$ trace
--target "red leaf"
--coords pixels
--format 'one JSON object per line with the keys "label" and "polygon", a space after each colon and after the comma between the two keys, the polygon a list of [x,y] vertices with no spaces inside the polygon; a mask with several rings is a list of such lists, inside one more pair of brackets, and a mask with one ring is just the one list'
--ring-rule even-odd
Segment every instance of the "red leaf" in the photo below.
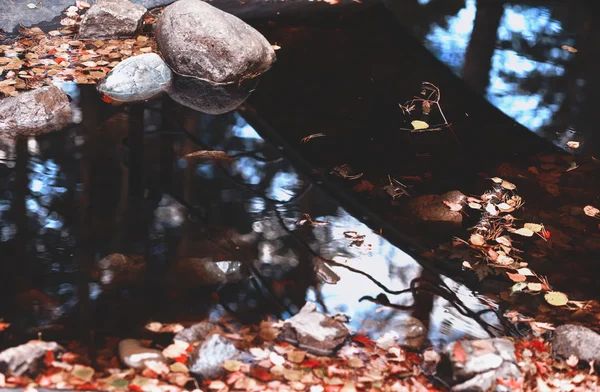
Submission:
{"label": "red leaf", "polygon": [[129,390],[135,392],[143,392],[141,387],[138,385],[133,384],[129,384],[128,387]]}
{"label": "red leaf", "polygon": [[460,341],[456,341],[454,347],[453,354],[455,361],[463,363],[467,361],[467,355]]}
{"label": "red leaf", "polygon": [[152,369],[145,368],[142,372],[142,376],[149,378],[158,378],[158,374],[151,370]]}
{"label": "red leaf", "polygon": [[547,239],[548,239],[552,236],[551,235],[550,231],[547,231],[544,233],[544,237]]}
{"label": "red leaf", "polygon": [[64,61],[66,60],[63,58],[57,57],[53,60],[58,64],[59,64],[63,62]]}
{"label": "red leaf", "polygon": [[312,369],[317,368],[321,366],[321,362],[318,361],[312,358],[310,358],[305,360],[301,363],[302,368],[303,367],[304,367]]}
{"label": "red leaf", "polygon": [[365,335],[357,334],[352,337],[352,341],[363,344],[363,345],[371,347],[373,347],[377,344],[375,342]]}
{"label": "red leaf", "polygon": [[188,359],[188,357],[184,354],[183,354],[173,360],[177,361],[175,362],[186,363]]}
{"label": "red leaf", "polygon": [[110,103],[113,101],[108,95],[104,94],[103,94],[101,99],[102,99],[103,102]]}
{"label": "red leaf", "polygon": [[89,391],[90,390],[98,390],[98,387],[96,383],[86,382],[86,383],[75,386],[75,390]]}
{"label": "red leaf", "polygon": [[195,347],[194,346],[190,344],[186,349],[186,352],[191,353],[194,349]]}
{"label": "red leaf", "polygon": [[260,366],[251,366],[249,374],[250,376],[265,382],[270,381],[272,377],[268,369],[264,368]]}

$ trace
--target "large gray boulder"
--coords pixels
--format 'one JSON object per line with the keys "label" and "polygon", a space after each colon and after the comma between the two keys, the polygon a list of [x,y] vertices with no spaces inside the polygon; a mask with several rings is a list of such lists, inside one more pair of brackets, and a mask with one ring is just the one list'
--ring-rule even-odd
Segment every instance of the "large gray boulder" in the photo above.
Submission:
{"label": "large gray boulder", "polygon": [[11,97],[0,100],[0,137],[33,136],[47,133],[63,128],[70,123],[72,118],[69,100],[67,94],[57,86],[48,86],[25,92],[15,97]]}
{"label": "large gray boulder", "polygon": [[590,362],[593,361],[596,363],[600,362],[600,335],[590,329],[583,326],[566,324],[568,325],[562,325],[556,328],[552,344],[553,354],[567,358],[573,355],[582,360]]}
{"label": "large gray boulder", "polygon": [[97,86],[97,90],[118,102],[133,102],[144,101],[155,97],[163,93],[171,82],[172,76],[171,71],[164,61],[156,53],[149,53],[130,57],[122,61],[112,70],[107,75]]}
{"label": "large gray boulder", "polygon": [[269,42],[256,30],[238,18],[222,11],[201,0],[179,0],[166,8],[154,27],[159,49],[171,69],[180,75],[198,78],[214,85],[233,84],[258,77],[268,70],[276,58],[275,53]]}
{"label": "large gray boulder", "polygon": [[81,22],[78,38],[83,40],[100,39],[113,39],[129,37],[133,36],[142,25],[143,18],[147,10],[142,6],[134,4],[127,0],[98,0],[84,15]]}

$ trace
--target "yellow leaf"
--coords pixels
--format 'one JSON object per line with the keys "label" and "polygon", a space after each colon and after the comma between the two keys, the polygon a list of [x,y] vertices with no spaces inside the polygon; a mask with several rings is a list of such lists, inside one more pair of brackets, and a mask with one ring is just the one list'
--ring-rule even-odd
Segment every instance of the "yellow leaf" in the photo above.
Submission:
{"label": "yellow leaf", "polygon": [[535,233],[542,231],[544,225],[532,223],[525,223],[524,226],[524,228],[526,228],[530,230]]}
{"label": "yellow leaf", "polygon": [[576,149],[580,147],[580,142],[574,141],[568,141],[567,144],[568,147],[574,149]]}
{"label": "yellow leaf", "polygon": [[531,291],[541,291],[542,289],[542,284],[540,283],[533,283],[533,282],[527,284],[527,288]]}
{"label": "yellow leaf", "polygon": [[491,178],[490,178],[493,182],[497,184],[501,184],[504,180],[498,177],[493,177]]}
{"label": "yellow leaf", "polygon": [[235,360],[225,360],[223,363],[223,368],[230,372],[234,372],[239,371],[242,365],[242,362]]}
{"label": "yellow leaf", "polygon": [[411,126],[412,124],[414,130],[428,129],[429,128],[429,124],[427,122],[419,120],[414,120],[411,122]]}
{"label": "yellow leaf", "polygon": [[562,306],[567,304],[569,300],[567,295],[561,292],[556,291],[553,291],[546,293],[544,297],[547,302],[551,305],[556,306]]}
{"label": "yellow leaf", "polygon": [[501,185],[504,189],[511,190],[512,190],[516,189],[516,185],[515,185],[512,183],[505,180],[504,179],[501,183]]}
{"label": "yellow leaf", "polygon": [[598,217],[600,214],[600,210],[597,208],[590,205],[588,205],[583,208],[585,214],[591,217]]}

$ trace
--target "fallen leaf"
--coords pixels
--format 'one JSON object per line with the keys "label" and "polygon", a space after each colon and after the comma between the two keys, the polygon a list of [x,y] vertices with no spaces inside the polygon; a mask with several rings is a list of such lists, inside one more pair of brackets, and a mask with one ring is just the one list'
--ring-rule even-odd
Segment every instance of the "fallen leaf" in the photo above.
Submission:
{"label": "fallen leaf", "polygon": [[545,300],[551,305],[556,306],[562,306],[567,304],[568,302],[568,296],[565,294],[561,292],[556,291],[552,291],[547,293],[544,295]]}
{"label": "fallen leaf", "polygon": [[487,203],[487,204],[485,208],[486,212],[487,212],[492,216],[496,216],[498,215],[498,211],[495,206],[491,203]]}
{"label": "fallen leaf", "polygon": [[468,206],[473,209],[477,209],[477,210],[482,208],[481,204],[474,202],[470,202],[469,201]]}
{"label": "fallen leaf", "polygon": [[414,120],[411,122],[411,126],[412,124],[414,130],[418,130],[427,129],[429,128],[429,124],[427,122],[419,120]]}
{"label": "fallen leaf", "polygon": [[574,149],[576,149],[580,147],[580,142],[574,141],[568,141],[567,144],[568,147]]}
{"label": "fallen leaf", "polygon": [[600,215],[600,210],[597,208],[590,205],[588,205],[584,207],[583,210],[585,214],[591,217],[599,217]]}
{"label": "fallen leaf", "polygon": [[507,276],[514,282],[523,282],[527,280],[526,276],[516,273],[516,274],[514,273],[506,272]]}
{"label": "fallen leaf", "polygon": [[458,203],[454,203],[449,201],[443,200],[444,204],[449,207],[451,211],[458,211],[462,210],[463,207],[462,204]]}
{"label": "fallen leaf", "polygon": [[234,372],[239,371],[243,363],[241,361],[233,360],[225,360],[223,363],[223,368],[230,372]]}
{"label": "fallen leaf", "polygon": [[528,283],[527,286],[528,290],[536,292],[539,291],[541,291],[543,287],[541,283],[537,283],[531,282],[532,283]]}
{"label": "fallen leaf", "polygon": [[189,373],[189,369],[188,368],[185,364],[179,362],[175,362],[169,366],[170,371],[174,373]]}
{"label": "fallen leaf", "polygon": [[156,360],[148,360],[144,362],[145,367],[158,375],[167,374],[168,374],[170,370],[169,368],[164,362]]}
{"label": "fallen leaf", "polygon": [[275,44],[271,45],[273,49],[274,50],[276,51],[281,49],[282,48],[278,45]]}
{"label": "fallen leaf", "polygon": [[504,180],[502,178],[496,177],[491,177],[493,178],[488,178],[490,179],[495,183],[497,184],[501,184]]}
{"label": "fallen leaf", "polygon": [[501,183],[501,186],[505,189],[509,190],[513,190],[516,189],[516,185],[512,183],[505,180],[504,179]]}
{"label": "fallen leaf", "polygon": [[208,387],[209,389],[218,390],[226,388],[227,386],[224,382],[219,380],[215,380],[210,383]]}
{"label": "fallen leaf", "polygon": [[90,381],[93,377],[95,372],[93,368],[77,364],[76,364],[71,374],[76,377],[84,381]]}
{"label": "fallen leaf", "polygon": [[37,5],[33,3],[29,3],[28,2],[27,7],[31,9],[37,8]]}
{"label": "fallen leaf", "polygon": [[564,50],[566,50],[571,53],[577,53],[578,51],[577,49],[568,45],[563,45],[560,47]]}
{"label": "fallen leaf", "polygon": [[543,225],[539,224],[531,223],[525,223],[524,226],[524,228],[531,230],[533,233],[537,233],[543,230]]}
{"label": "fallen leaf", "polygon": [[566,361],[567,365],[568,365],[571,367],[575,367],[577,366],[579,362],[579,358],[577,356],[573,355],[571,355]]}
{"label": "fallen leaf", "polygon": [[529,229],[524,227],[525,228],[522,228],[515,230],[512,231],[513,233],[518,234],[522,236],[529,237],[533,236],[534,232],[533,231]]}
{"label": "fallen leaf", "polygon": [[508,247],[512,247],[512,245],[511,241],[508,237],[504,236],[499,236],[501,237],[496,238],[496,242],[500,244]]}
{"label": "fallen leaf", "polygon": [[504,265],[509,265],[513,263],[514,261],[514,259],[510,257],[503,254],[499,254],[497,260],[495,261],[497,264]]}
{"label": "fallen leaf", "polygon": [[282,365],[286,363],[285,358],[278,354],[273,352],[271,352],[269,356],[270,361],[275,365]]}
{"label": "fallen leaf", "polygon": [[483,246],[486,242],[484,237],[480,234],[475,233],[470,236],[470,243],[476,246]]}

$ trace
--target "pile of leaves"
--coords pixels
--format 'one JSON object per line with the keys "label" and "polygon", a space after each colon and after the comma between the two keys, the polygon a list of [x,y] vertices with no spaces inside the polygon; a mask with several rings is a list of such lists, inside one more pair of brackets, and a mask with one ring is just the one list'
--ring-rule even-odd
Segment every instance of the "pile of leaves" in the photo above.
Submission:
{"label": "pile of leaves", "polygon": [[[15,96],[24,91],[58,83],[70,81],[80,84],[95,84],[121,61],[129,57],[145,53],[157,52],[157,46],[154,38],[148,35],[142,35],[129,39],[83,41],[75,39],[82,12],[89,7],[89,3],[81,1],[77,6],[70,6],[65,12],[66,16],[61,22],[64,27],[58,30],[53,30],[46,33],[37,27],[21,28],[18,36],[6,44],[0,46],[0,96]],[[156,18],[155,14],[148,14],[144,24],[152,24]]]}

